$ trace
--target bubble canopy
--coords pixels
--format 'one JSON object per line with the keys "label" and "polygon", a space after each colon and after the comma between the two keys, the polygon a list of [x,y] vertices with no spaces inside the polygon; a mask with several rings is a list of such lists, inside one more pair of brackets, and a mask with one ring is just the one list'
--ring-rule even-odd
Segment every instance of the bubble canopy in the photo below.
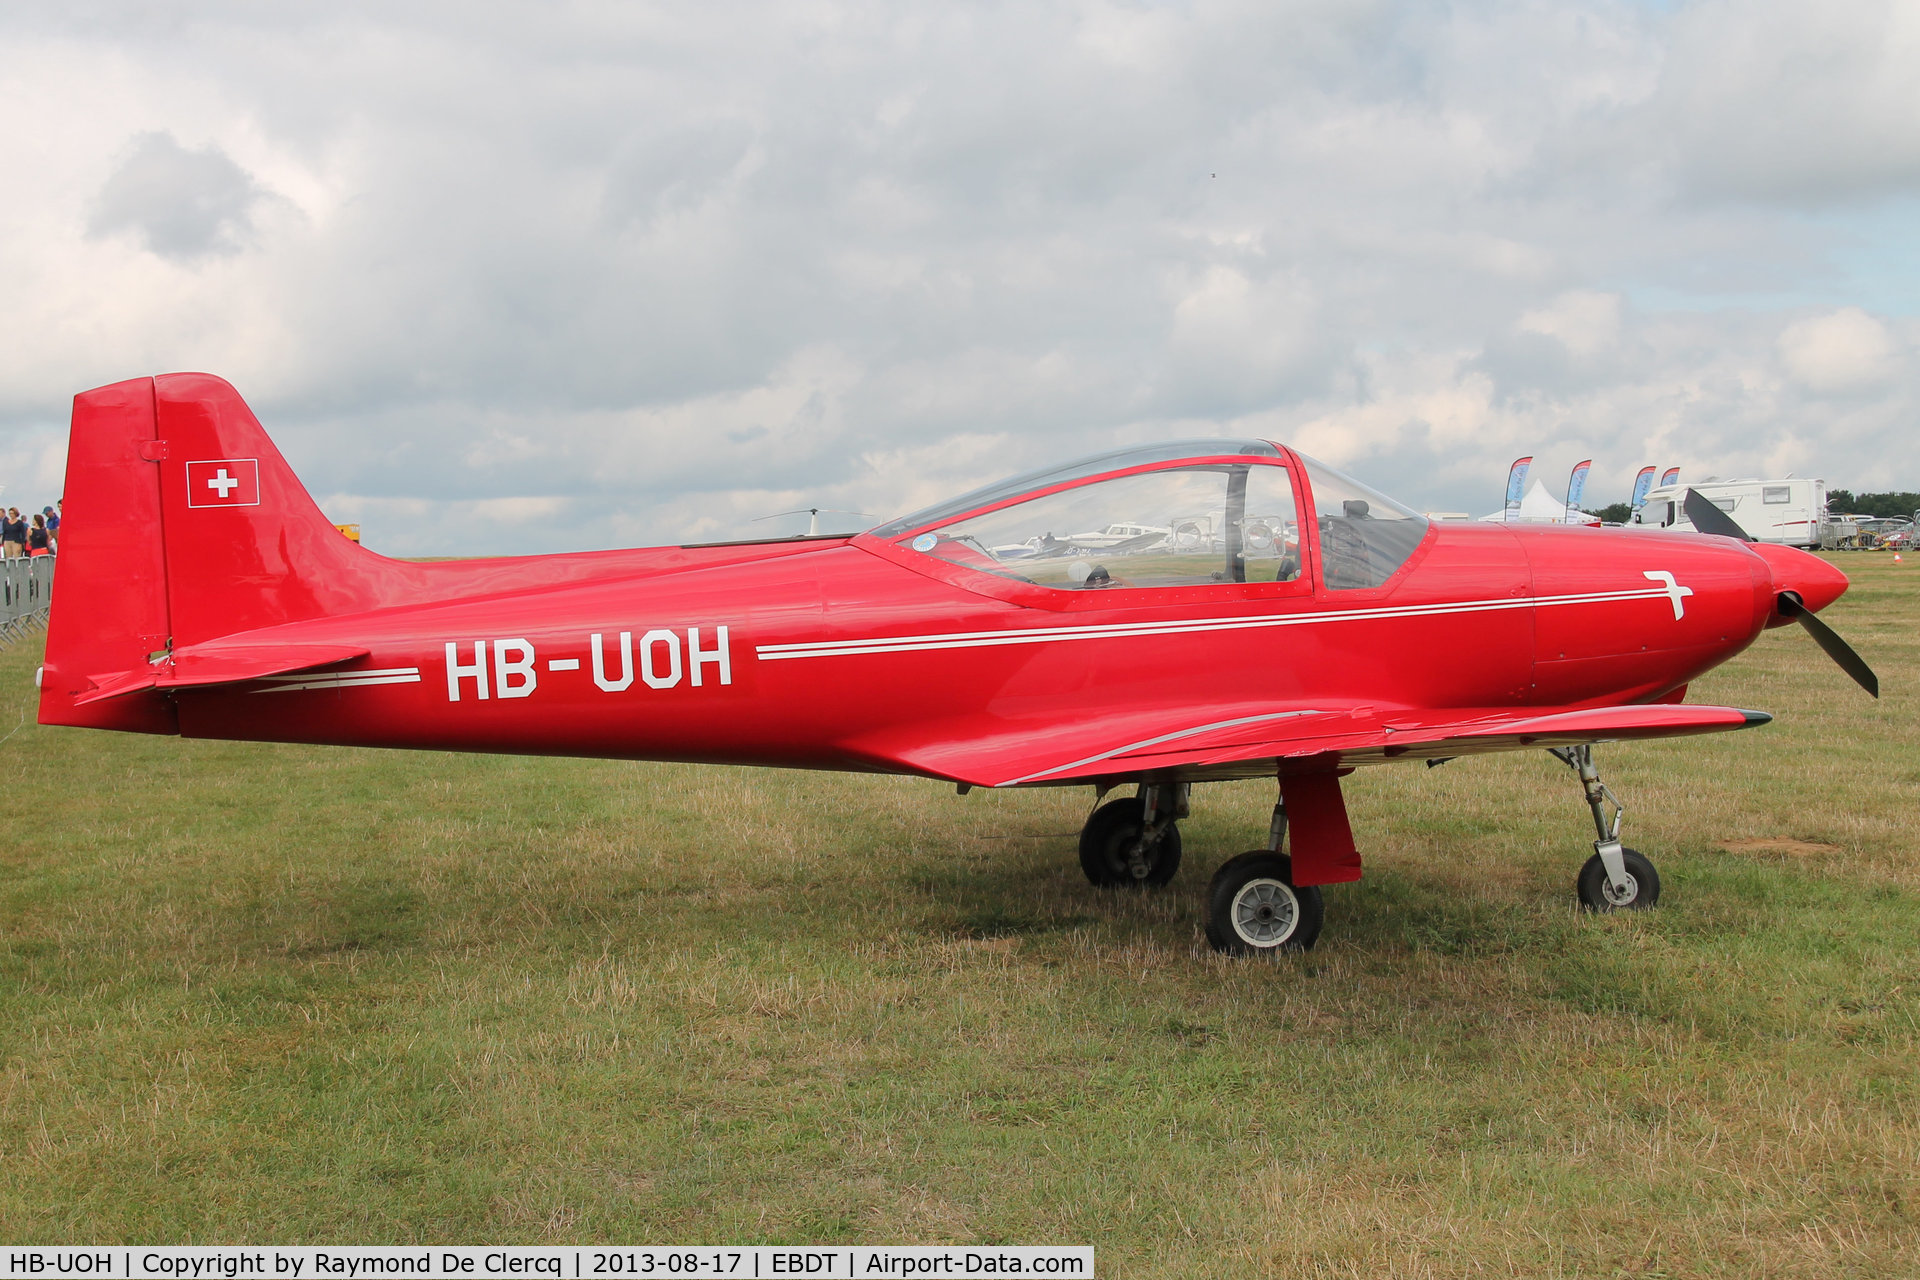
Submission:
{"label": "bubble canopy", "polygon": [[[872,536],[891,539],[1027,493],[1132,468],[1200,459],[1242,456],[1279,460],[1285,455],[1273,444],[1263,440],[1218,438],[1183,440],[1102,452],[1072,462],[1027,472],[971,491],[870,529]],[[1326,489],[1328,499],[1338,493],[1339,500],[1364,499],[1373,506],[1376,517],[1419,519],[1417,512],[1326,464],[1295,451],[1316,493]]]}
{"label": "bubble canopy", "polygon": [[[1332,590],[1381,587],[1408,560],[1428,532],[1428,522],[1412,510],[1325,464],[1262,440],[1198,439],[1111,451],[995,483],[872,529],[868,535],[976,570],[1051,587],[1163,586],[1297,581],[1302,524],[1317,532],[1321,581]],[[1286,474],[1295,464],[1303,472],[1312,501],[1307,513],[1296,513]],[[1219,566],[1201,563],[1209,554],[1222,558]]]}
{"label": "bubble canopy", "polygon": [[1241,456],[1281,459],[1281,452],[1268,441],[1240,439],[1194,439],[1102,452],[1067,464],[1032,471],[970,491],[955,498],[902,517],[870,530],[871,535],[887,540],[920,528],[931,526],[1023,494],[1131,468],[1192,459]]}

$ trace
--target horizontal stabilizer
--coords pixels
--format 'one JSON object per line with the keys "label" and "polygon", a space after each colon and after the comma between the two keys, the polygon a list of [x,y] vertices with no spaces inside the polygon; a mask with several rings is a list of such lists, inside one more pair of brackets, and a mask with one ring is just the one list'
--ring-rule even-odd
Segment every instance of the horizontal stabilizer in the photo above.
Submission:
{"label": "horizontal stabilizer", "polygon": [[111,674],[101,674],[88,677],[88,688],[71,700],[74,706],[86,705],[140,692],[154,687],[160,670],[156,668],[151,671],[133,671]]}
{"label": "horizontal stabilizer", "polygon": [[214,643],[177,649],[169,659],[151,664],[147,669],[89,677],[92,687],[74,700],[76,706],[135,693],[148,688],[163,690],[237,683],[337,664],[366,656],[371,652],[364,646],[344,644],[278,645],[225,645]]}

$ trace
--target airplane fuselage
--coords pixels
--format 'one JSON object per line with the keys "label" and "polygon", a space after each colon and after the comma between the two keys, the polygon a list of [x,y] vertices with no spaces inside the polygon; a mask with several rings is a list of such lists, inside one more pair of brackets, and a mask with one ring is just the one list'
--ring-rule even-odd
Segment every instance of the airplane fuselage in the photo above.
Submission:
{"label": "airplane fuselage", "polygon": [[[1245,587],[1031,593],[1025,601],[986,575],[915,559],[874,538],[772,546],[764,554],[659,571],[656,553],[595,554],[590,582],[316,619],[252,633],[261,642],[365,644],[371,654],[349,671],[297,674],[174,695],[184,736],[892,770],[906,744],[1028,732],[1084,717],[1095,703],[1201,708],[1264,699],[1348,708],[1586,706],[1657,700],[1748,646],[1772,617],[1775,582],[1762,556],[1728,540],[1573,528],[1435,525],[1408,566],[1381,589],[1248,595]],[[563,581],[574,557],[547,557],[546,573]]]}

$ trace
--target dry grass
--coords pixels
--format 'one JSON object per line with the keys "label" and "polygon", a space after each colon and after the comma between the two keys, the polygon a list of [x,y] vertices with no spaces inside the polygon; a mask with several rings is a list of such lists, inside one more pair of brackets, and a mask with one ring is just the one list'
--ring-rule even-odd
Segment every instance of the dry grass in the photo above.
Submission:
{"label": "dry grass", "polygon": [[[6,743],[14,767],[0,868],[0,1235],[11,1241],[947,1240],[1093,1243],[1114,1276],[1895,1275],[1920,1272],[1920,841],[1913,815],[1920,796],[1920,567],[1865,555],[1842,560],[1860,585],[1826,616],[1880,669],[1887,697],[1870,704],[1791,629],[1696,686],[1694,699],[1768,708],[1780,720],[1754,733],[1606,750],[1602,765],[1629,805],[1629,840],[1660,863],[1667,905],[1647,915],[1590,919],[1571,910],[1571,881],[1589,839],[1572,777],[1540,753],[1359,774],[1349,791],[1369,877],[1332,892],[1321,950],[1274,965],[1225,962],[1199,940],[1198,894],[1213,866],[1264,832],[1267,787],[1207,788],[1186,831],[1189,866],[1163,895],[1089,891],[1071,854],[1085,793],[954,794],[909,780],[149,740],[20,726]],[[0,654],[0,712],[26,711],[33,652]]]}

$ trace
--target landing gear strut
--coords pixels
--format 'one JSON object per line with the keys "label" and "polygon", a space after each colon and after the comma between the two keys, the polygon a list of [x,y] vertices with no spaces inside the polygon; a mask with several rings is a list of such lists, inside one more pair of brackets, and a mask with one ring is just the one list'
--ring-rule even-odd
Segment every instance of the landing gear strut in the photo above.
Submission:
{"label": "landing gear strut", "polygon": [[[1581,869],[1576,884],[1579,901],[1590,911],[1639,910],[1656,905],[1660,894],[1660,879],[1651,862],[1637,851],[1622,846],[1619,836],[1625,808],[1600,778],[1594,764],[1591,744],[1566,748],[1549,748],[1550,753],[1574,770],[1580,779],[1599,837],[1594,843],[1594,854]],[[1605,811],[1610,804],[1613,812],[1610,820]]]}
{"label": "landing gear strut", "polygon": [[1098,808],[1089,818],[1080,836],[1080,864],[1093,885],[1139,888],[1163,886],[1171,880],[1180,866],[1182,850],[1177,821],[1189,814],[1189,784],[1141,784],[1135,797],[1112,801]]}

